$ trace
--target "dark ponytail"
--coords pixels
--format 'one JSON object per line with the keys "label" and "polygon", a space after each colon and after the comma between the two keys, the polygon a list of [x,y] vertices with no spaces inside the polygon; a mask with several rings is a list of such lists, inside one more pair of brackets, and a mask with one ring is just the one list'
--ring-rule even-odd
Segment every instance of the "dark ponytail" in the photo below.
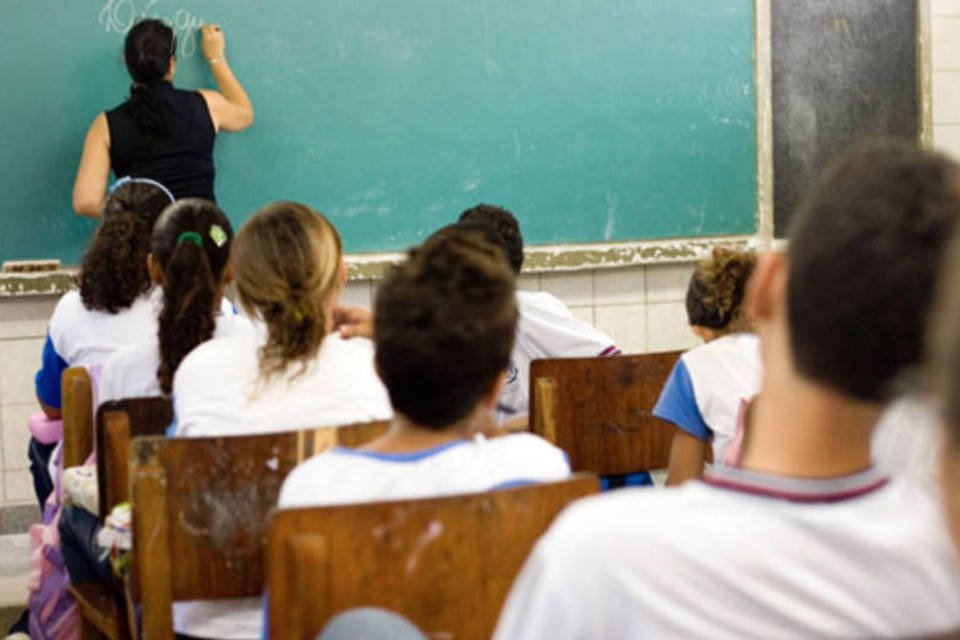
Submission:
{"label": "dark ponytail", "polygon": [[195,347],[211,338],[214,334],[217,297],[222,285],[224,273],[228,260],[233,231],[228,219],[214,203],[199,199],[182,199],[167,209],[156,224],[151,245],[152,254],[163,272],[163,305],[160,313],[158,334],[160,363],[157,374],[161,390],[164,394],[171,394],[174,374],[182,361]]}
{"label": "dark ponytail", "polygon": [[134,180],[121,185],[105,201],[101,223],[82,259],[78,284],[81,298],[86,308],[114,314],[128,307],[151,286],[146,260],[150,245],[150,235],[155,222],[165,207],[172,202],[167,191],[154,184]]}
{"label": "dark ponytail", "polygon": [[156,92],[156,87],[167,75],[175,48],[175,37],[172,29],[158,19],[146,19],[140,21],[131,28],[126,37],[124,49],[124,57],[128,71],[133,81],[131,92],[127,105],[133,118],[145,131],[155,133],[166,133],[169,128],[162,99]]}

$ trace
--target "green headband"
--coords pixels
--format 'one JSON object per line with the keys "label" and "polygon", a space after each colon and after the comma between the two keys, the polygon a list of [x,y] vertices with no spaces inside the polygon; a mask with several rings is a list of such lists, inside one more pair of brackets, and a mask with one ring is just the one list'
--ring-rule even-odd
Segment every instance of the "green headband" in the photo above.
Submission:
{"label": "green headband", "polygon": [[177,243],[178,245],[185,242],[189,242],[200,248],[203,248],[203,240],[200,234],[195,231],[187,231],[180,234],[177,239]]}

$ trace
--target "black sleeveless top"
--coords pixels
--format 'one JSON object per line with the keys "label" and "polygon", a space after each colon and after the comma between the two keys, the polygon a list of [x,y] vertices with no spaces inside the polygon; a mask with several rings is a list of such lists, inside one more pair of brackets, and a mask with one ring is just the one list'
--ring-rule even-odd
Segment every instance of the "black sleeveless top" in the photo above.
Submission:
{"label": "black sleeveless top", "polygon": [[160,134],[144,130],[135,120],[126,102],[106,113],[110,137],[110,152],[111,166],[117,179],[126,176],[148,178],[158,181],[168,188],[176,198],[197,197],[214,200],[214,178],[215,172],[212,155],[216,132],[205,100],[199,92],[175,89],[169,82],[161,82],[149,86],[147,90],[160,96],[167,110],[166,120],[169,131]]}

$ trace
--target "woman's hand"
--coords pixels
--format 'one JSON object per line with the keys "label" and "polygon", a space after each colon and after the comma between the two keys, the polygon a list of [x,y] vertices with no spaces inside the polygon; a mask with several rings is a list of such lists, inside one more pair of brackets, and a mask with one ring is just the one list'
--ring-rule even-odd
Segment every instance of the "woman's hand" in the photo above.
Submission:
{"label": "woman's hand", "polygon": [[225,61],[225,40],[223,32],[219,25],[206,24],[201,27],[201,33],[202,51],[204,56],[208,63],[213,64]]}
{"label": "woman's hand", "polygon": [[354,337],[358,337],[373,338],[373,316],[370,310],[360,307],[338,307],[334,310],[333,317],[334,329],[340,333],[341,337],[348,339]]}

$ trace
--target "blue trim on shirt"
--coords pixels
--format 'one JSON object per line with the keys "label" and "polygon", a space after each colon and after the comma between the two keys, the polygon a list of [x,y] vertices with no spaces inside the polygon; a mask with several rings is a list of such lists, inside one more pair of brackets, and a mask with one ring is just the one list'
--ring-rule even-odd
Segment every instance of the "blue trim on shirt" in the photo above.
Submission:
{"label": "blue trim on shirt", "polygon": [[674,367],[653,410],[653,414],[657,417],[669,421],[684,431],[701,440],[708,441],[712,439],[713,433],[702,417],[696,398],[690,376],[685,364],[681,358]]}
{"label": "blue trim on shirt", "polygon": [[354,449],[338,446],[333,448],[332,451],[341,454],[365,457],[382,461],[400,463],[410,463],[419,461],[445,451],[452,448],[470,443],[472,440],[457,439],[434,447],[418,451],[403,453],[392,453],[373,451]]}
{"label": "blue trim on shirt", "polygon": [[48,406],[59,409],[61,405],[61,379],[63,371],[69,367],[68,363],[57,353],[48,332],[45,341],[42,354],[41,367],[35,375],[35,384],[36,394],[39,400]]}
{"label": "blue trim on shirt", "polygon": [[493,486],[489,488],[490,491],[494,491],[529,486],[539,482],[531,479],[524,479],[520,479],[508,480]]}
{"label": "blue trim on shirt", "polygon": [[[172,420],[166,431],[166,437],[171,438],[176,437],[178,422],[176,411],[174,409]],[[172,394],[170,400],[172,405],[174,400]]]}

